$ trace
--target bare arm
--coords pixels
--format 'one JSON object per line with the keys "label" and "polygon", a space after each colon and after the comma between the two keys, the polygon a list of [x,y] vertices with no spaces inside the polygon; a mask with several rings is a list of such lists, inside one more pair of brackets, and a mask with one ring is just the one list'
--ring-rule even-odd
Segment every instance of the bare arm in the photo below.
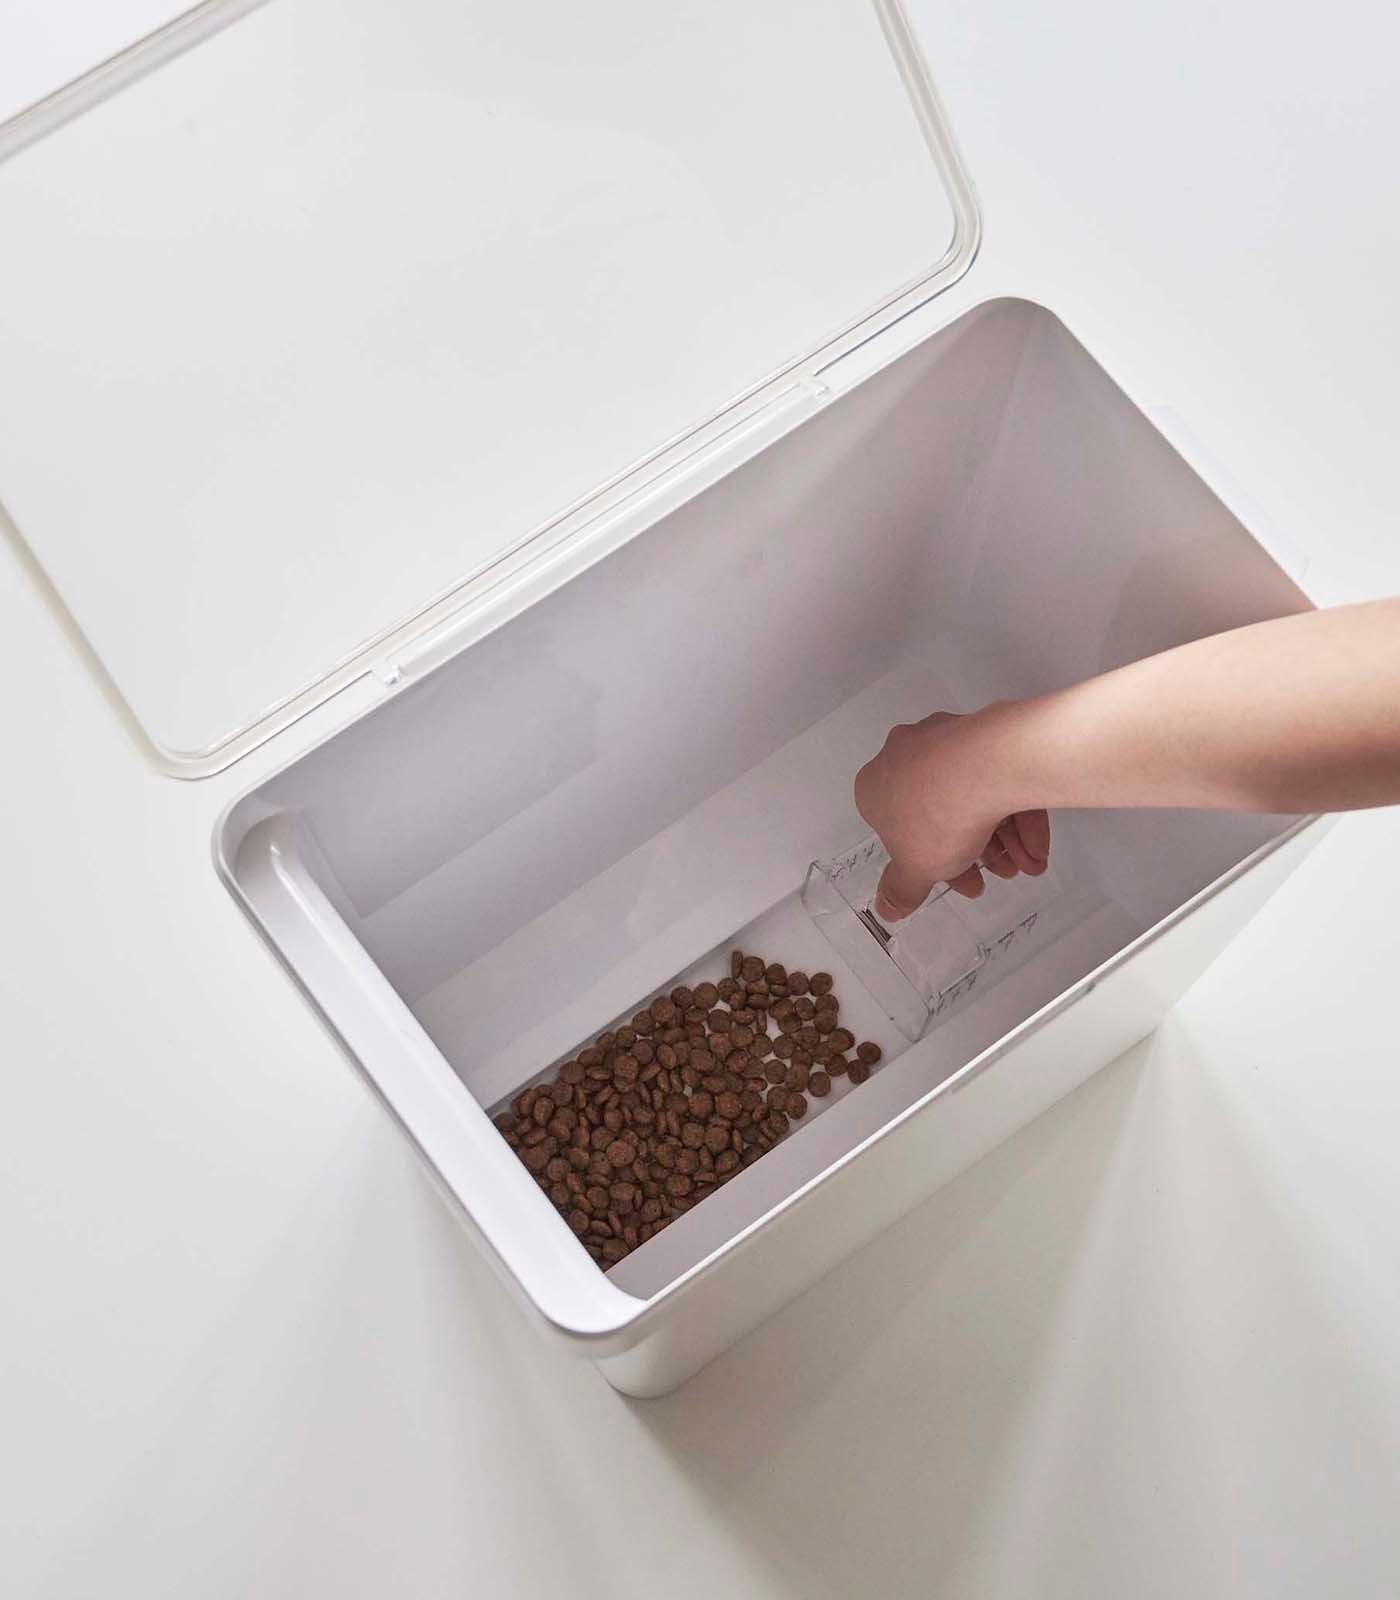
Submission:
{"label": "bare arm", "polygon": [[856,776],[856,804],[889,848],[893,860],[881,888],[879,909],[890,918],[909,914],[940,880],[972,895],[981,891],[977,860],[999,875],[1042,871],[1049,852],[1048,807],[1185,807],[1291,813],[1344,810],[1400,803],[1400,599],[1290,616],[1200,640],[1040,698],[998,703],[965,718],[940,714],[892,731],[882,752]]}

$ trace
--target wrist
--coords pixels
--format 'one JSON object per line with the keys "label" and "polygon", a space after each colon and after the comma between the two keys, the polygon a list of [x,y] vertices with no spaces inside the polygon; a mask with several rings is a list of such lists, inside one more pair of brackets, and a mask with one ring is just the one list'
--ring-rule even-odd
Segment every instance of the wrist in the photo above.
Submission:
{"label": "wrist", "polygon": [[1043,783],[1036,771],[1033,701],[1002,700],[991,703],[933,732],[923,760],[925,790],[935,809],[945,816],[961,815],[971,827],[992,830],[1008,815],[1040,806]]}

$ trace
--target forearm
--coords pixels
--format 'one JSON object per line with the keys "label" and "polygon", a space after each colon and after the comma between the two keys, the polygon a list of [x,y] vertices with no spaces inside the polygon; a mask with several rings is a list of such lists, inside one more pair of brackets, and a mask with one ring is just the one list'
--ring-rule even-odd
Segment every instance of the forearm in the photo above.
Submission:
{"label": "forearm", "polygon": [[972,769],[996,776],[995,808],[1006,814],[1033,807],[1187,807],[1296,813],[1352,809],[1400,802],[1400,601],[1392,600],[1278,619],[1195,642],[1041,698],[996,705],[967,720]]}

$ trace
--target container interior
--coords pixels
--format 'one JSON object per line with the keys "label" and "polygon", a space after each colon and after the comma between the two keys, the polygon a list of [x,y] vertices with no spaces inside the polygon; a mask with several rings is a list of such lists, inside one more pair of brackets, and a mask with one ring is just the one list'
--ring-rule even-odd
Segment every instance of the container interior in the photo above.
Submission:
{"label": "container interior", "polygon": [[[257,912],[246,856],[257,819],[290,814],[307,870],[478,1104],[489,1110],[660,989],[719,973],[733,943],[789,965],[831,969],[851,1029],[882,1044],[887,1060],[866,1085],[843,1084],[774,1150],[612,1269],[613,1283],[643,1298],[664,1288],[1081,977],[1283,829],[1285,819],[1160,812],[1060,814],[1053,820],[1057,891],[998,971],[911,1047],[818,933],[797,900],[809,862],[845,850],[865,832],[852,804],[851,778],[894,722],[1047,690],[1189,639],[1308,606],[1300,592],[1051,314],[1022,301],[997,301],[962,316],[619,549],[265,783],[229,816],[225,851]],[[994,883],[986,905],[1016,925],[1030,885]],[[544,1247],[582,1254],[561,1220],[532,1211]]]}

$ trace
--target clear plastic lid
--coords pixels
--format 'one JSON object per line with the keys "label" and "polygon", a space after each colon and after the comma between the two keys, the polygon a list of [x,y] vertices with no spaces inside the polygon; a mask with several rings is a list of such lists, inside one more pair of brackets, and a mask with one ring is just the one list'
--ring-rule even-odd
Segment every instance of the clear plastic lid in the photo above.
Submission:
{"label": "clear plastic lid", "polygon": [[403,0],[230,0],[208,5],[0,131],[0,501],[169,770],[191,776],[218,769],[477,596],[506,563],[548,546],[606,491],[663,469],[719,421],[743,414],[956,279],[976,250],[977,212],[895,0],[741,0],[569,7]]}

